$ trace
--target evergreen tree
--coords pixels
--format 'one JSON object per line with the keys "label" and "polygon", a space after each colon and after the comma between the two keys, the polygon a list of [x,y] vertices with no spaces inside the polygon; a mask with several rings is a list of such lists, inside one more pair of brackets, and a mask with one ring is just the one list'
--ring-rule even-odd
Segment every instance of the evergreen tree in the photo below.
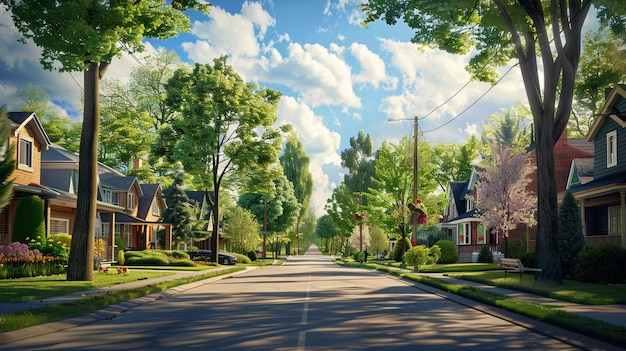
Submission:
{"label": "evergreen tree", "polygon": [[582,222],[580,214],[580,210],[573,195],[568,191],[565,195],[562,201],[559,212],[559,229],[558,234],[561,271],[563,278],[572,273],[575,264],[579,254],[585,245],[585,241],[582,229]]}
{"label": "evergreen tree", "polygon": [[9,143],[10,125],[5,108],[0,108],[0,212],[10,202],[13,193],[12,190],[13,180],[9,179],[14,169],[14,147]]}
{"label": "evergreen tree", "polygon": [[183,172],[179,172],[175,178],[172,184],[163,190],[163,195],[166,201],[168,208],[164,209],[162,213],[162,218],[164,222],[172,224],[172,233],[174,237],[174,243],[182,243],[193,235],[190,226],[190,219],[193,215],[192,210],[189,204],[189,199],[184,191],[181,187],[184,182],[184,176]]}

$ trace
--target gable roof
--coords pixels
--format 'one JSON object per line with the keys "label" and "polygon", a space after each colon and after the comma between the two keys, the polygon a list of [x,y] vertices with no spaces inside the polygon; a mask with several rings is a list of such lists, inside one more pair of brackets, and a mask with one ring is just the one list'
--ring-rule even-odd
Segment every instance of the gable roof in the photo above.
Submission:
{"label": "gable roof", "polygon": [[626,123],[624,113],[619,111],[615,106],[620,99],[626,99],[626,90],[624,86],[616,85],[609,93],[599,116],[595,120],[587,135],[587,140],[593,141],[604,124],[606,119],[610,118],[614,120],[623,127],[626,127]]}
{"label": "gable roof", "polygon": [[45,132],[39,120],[34,112],[9,112],[7,115],[11,123],[11,129],[14,135],[17,136],[21,130],[27,126],[32,126],[32,130],[35,135],[34,136],[40,144],[43,150],[47,150],[51,143],[50,139]]}
{"label": "gable roof", "polygon": [[139,197],[138,206],[138,210],[137,217],[144,219],[146,219],[150,210],[151,210],[153,199],[161,199],[166,207],[165,201],[162,198],[161,193],[161,189],[160,184],[140,184],[143,196]]}

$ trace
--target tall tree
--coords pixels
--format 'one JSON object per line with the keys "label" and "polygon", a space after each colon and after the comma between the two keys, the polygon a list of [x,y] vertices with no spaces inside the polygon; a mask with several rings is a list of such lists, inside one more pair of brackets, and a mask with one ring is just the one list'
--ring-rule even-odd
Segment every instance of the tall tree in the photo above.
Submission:
{"label": "tall tree", "polygon": [[279,158],[284,173],[287,178],[293,185],[295,197],[300,205],[300,210],[296,225],[302,222],[307,215],[309,210],[309,205],[312,194],[313,186],[313,179],[309,169],[310,160],[305,151],[302,143],[298,140],[297,135],[294,133],[287,138],[287,142],[284,149],[284,153]]}
{"label": "tall tree", "polygon": [[238,206],[231,206],[225,211],[224,230],[224,237],[228,239],[229,250],[242,254],[246,254],[248,251],[256,249],[260,241],[260,233],[259,226],[253,214],[249,211]]}
{"label": "tall tree", "polygon": [[479,218],[485,226],[503,234],[505,239],[505,257],[507,252],[509,231],[515,229],[520,222],[531,226],[535,224],[534,214],[536,201],[535,195],[529,192],[526,187],[530,181],[529,175],[533,172],[534,168],[531,164],[526,153],[520,152],[515,153],[511,148],[493,143],[490,157],[487,163],[479,168],[478,174],[476,206]]}
{"label": "tall tree", "polygon": [[431,175],[437,183],[441,191],[445,191],[450,181],[463,181],[469,179],[475,163],[479,156],[480,145],[476,137],[473,136],[466,140],[464,144],[460,144],[455,142],[437,143],[432,146],[432,161],[433,167]]}
{"label": "tall tree", "polygon": [[[281,93],[266,88],[260,89],[255,84],[246,84],[233,68],[226,63],[226,57],[215,58],[213,65],[196,64],[192,70],[185,68],[178,69],[166,86],[168,104],[177,110],[180,115],[172,120],[171,124],[162,126],[160,132],[161,145],[159,156],[168,157],[171,163],[180,162],[187,173],[195,177],[207,191],[213,190],[213,196],[208,196],[212,211],[213,224],[210,246],[214,250],[219,246],[220,190],[225,177],[232,176],[249,179],[263,177],[259,182],[264,185],[275,175],[282,171],[273,165],[277,162],[281,138],[280,133],[272,128],[276,120],[276,112]],[[217,254],[212,259],[217,261]]]}
{"label": "tall tree", "polygon": [[317,236],[324,244],[324,251],[328,253],[334,254],[332,248],[332,244],[334,240],[338,235],[337,229],[332,222],[330,216],[326,214],[317,219],[315,228],[315,232]]}
{"label": "tall tree", "polygon": [[536,136],[538,187],[538,231],[536,249],[538,263],[542,270],[538,277],[546,283],[561,284],[562,280],[557,257],[554,253],[558,251],[558,209],[555,177],[554,146],[566,126],[571,113],[576,74],[580,58],[582,29],[590,9],[594,4],[602,21],[610,22],[612,29],[624,31],[626,20],[626,9],[620,1],[582,0],[578,1],[526,0],[511,2],[501,0],[485,1],[456,1],[434,6],[432,2],[419,0],[400,2],[393,0],[369,0],[362,5],[367,17],[363,23],[370,23],[382,18],[389,24],[394,24],[400,18],[416,31],[413,42],[434,46],[454,54],[466,54],[474,49],[475,53],[467,68],[474,78],[495,83],[498,77],[495,68],[516,59],[520,68],[533,119]]}
{"label": "tall tree", "polygon": [[342,167],[348,168],[348,174],[344,178],[347,188],[358,196],[363,193],[367,192],[372,185],[370,180],[374,173],[373,160],[373,142],[370,135],[361,130],[356,137],[350,137],[350,147],[341,152]]}
{"label": "tall tree", "polygon": [[347,187],[344,180],[339,187],[334,189],[330,199],[327,200],[326,209],[327,213],[330,218],[333,225],[337,230],[337,236],[341,242],[344,254],[350,254],[349,249],[348,242],[353,230],[358,223],[355,220],[355,214],[361,212],[358,199]]}
{"label": "tall tree", "polygon": [[80,71],[84,72],[84,108],[80,147],[77,209],[72,234],[71,253],[68,264],[67,280],[93,280],[92,258],[95,233],[97,193],[97,150],[100,119],[99,106],[99,84],[113,58],[119,56],[124,49],[131,52],[143,50],[143,38],[165,39],[175,36],[181,31],[188,31],[190,27],[189,19],[182,11],[193,8],[208,12],[209,6],[202,1],[188,0],[149,0],[145,1],[125,0],[114,1],[110,0],[85,2],[81,0],[53,1],[30,1],[0,0],[4,7],[12,12],[12,17],[17,28],[25,39],[32,39],[35,44],[43,49],[40,62],[47,71],[57,68],[63,72]]}
{"label": "tall tree", "polygon": [[11,131],[11,124],[7,116],[7,112],[5,107],[0,107],[0,212],[11,200],[13,193],[13,180],[9,178],[13,172],[15,167],[14,163],[15,161],[14,156],[15,158],[14,146],[9,143],[9,139]]}
{"label": "tall tree", "polygon": [[575,137],[584,138],[600,110],[605,100],[605,89],[611,88],[617,84],[626,82],[626,48],[621,40],[604,25],[600,25],[597,29],[588,31],[584,34],[583,41],[584,50],[581,57],[580,67],[577,74],[573,110],[569,125],[569,131]]}
{"label": "tall tree", "polygon": [[526,116],[530,116],[530,112],[524,106],[518,106],[517,108],[503,109],[502,113],[495,113],[489,116],[487,124],[483,126],[481,137],[483,145],[489,147],[494,143],[511,149],[517,152],[523,152],[527,150],[531,142],[531,134],[529,130],[529,120]]}

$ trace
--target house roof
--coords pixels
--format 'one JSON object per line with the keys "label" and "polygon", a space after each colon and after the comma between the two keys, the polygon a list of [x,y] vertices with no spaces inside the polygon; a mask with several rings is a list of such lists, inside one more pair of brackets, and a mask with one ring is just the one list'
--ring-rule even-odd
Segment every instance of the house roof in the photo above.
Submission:
{"label": "house roof", "polygon": [[610,117],[623,127],[625,127],[626,123],[624,120],[625,116],[622,114],[618,115],[615,106],[620,99],[626,99],[626,91],[624,86],[616,85],[609,93],[602,108],[600,115],[596,118],[587,135],[587,140],[593,141],[604,124],[606,119]]}
{"label": "house roof", "polygon": [[45,169],[44,167],[41,171],[41,184],[56,189],[71,193],[74,193],[74,190],[72,186],[73,169]]}
{"label": "house roof", "polygon": [[469,181],[462,182],[450,182],[450,187],[457,211],[457,213],[461,214],[466,212],[466,205],[465,198],[468,192],[468,187]]}
{"label": "house roof", "polygon": [[12,131],[16,137],[20,131],[27,126],[31,124],[34,136],[40,144],[43,150],[47,150],[51,143],[51,142],[39,120],[34,112],[9,112],[7,116],[12,123]]}
{"label": "house roof", "polygon": [[[115,223],[122,224],[159,224],[168,225],[167,223],[163,223],[158,221],[153,222],[149,221],[133,216],[129,215],[125,213],[115,213]],[[110,223],[110,213],[101,213],[100,217],[103,223]]]}
{"label": "house roof", "polygon": [[454,224],[466,222],[473,222],[475,221],[480,222],[480,221],[475,215],[477,211],[476,209],[472,209],[472,210],[466,212],[448,221],[447,224]]}
{"label": "house roof", "polygon": [[152,205],[153,199],[157,198],[161,198],[160,189],[160,184],[140,184],[143,194],[143,196],[139,197],[138,206],[138,212],[137,217],[145,219],[147,217]]}
{"label": "house roof", "polygon": [[607,193],[614,192],[620,189],[624,189],[626,186],[626,173],[617,173],[598,179],[594,179],[584,184],[573,186],[569,189],[573,194],[577,195],[581,193],[586,193],[589,195],[602,195],[603,193]]}

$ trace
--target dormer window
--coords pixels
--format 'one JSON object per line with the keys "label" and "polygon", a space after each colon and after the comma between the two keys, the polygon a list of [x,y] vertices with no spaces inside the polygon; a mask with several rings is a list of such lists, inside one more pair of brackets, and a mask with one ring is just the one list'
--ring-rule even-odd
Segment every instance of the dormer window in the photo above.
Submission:
{"label": "dormer window", "polygon": [[607,165],[607,168],[613,167],[617,165],[617,135],[616,131],[614,131],[607,133],[606,138]]}
{"label": "dormer window", "polygon": [[104,202],[116,205],[119,205],[119,192],[108,190],[110,189],[104,189],[103,192],[103,198]]}
{"label": "dormer window", "polygon": [[33,149],[34,139],[26,136],[20,136],[19,140],[18,153],[18,169],[29,171],[33,171]]}
{"label": "dormer window", "polygon": [[128,193],[127,196],[127,209],[131,210],[134,209],[135,199],[135,195],[131,193]]}

